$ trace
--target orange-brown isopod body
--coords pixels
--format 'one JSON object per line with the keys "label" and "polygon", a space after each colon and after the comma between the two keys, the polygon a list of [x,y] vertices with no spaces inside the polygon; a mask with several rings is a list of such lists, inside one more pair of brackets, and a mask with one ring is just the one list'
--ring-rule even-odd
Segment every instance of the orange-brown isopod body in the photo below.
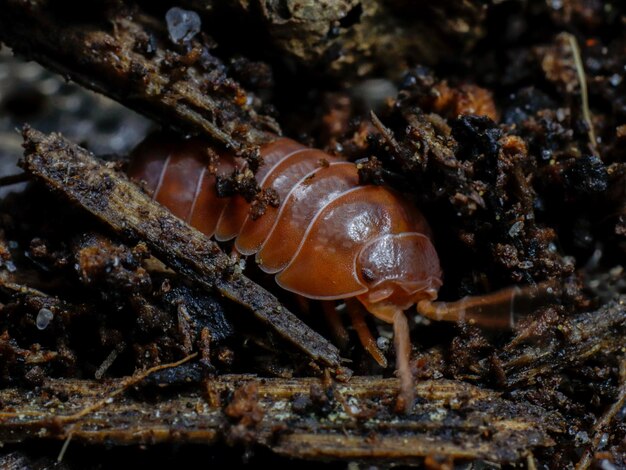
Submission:
{"label": "orange-brown isopod body", "polygon": [[[274,190],[280,198],[279,208],[269,207],[262,216],[254,219],[249,214],[251,205],[242,197],[218,198],[215,188],[216,176],[208,168],[207,142],[197,139],[177,139],[154,136],[144,141],[134,152],[129,171],[130,177],[145,181],[155,200],[167,207],[176,215],[207,235],[221,241],[234,240],[235,249],[243,255],[255,255],[261,269],[274,275],[280,287],[311,299],[332,300],[356,297],[368,311],[385,321],[392,323],[395,314],[422,300],[434,300],[441,283],[441,272],[438,257],[430,238],[430,230],[423,214],[394,190],[383,186],[359,185],[356,165],[316,149],[312,149],[286,138],[279,138],[261,149],[263,164],[255,175],[261,188]],[[223,151],[220,155],[216,173],[227,177],[236,168],[243,168],[244,162]]]}

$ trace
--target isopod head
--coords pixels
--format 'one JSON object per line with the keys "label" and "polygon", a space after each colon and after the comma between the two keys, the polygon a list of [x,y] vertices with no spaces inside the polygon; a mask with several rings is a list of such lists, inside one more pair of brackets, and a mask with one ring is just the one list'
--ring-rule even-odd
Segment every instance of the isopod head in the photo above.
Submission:
{"label": "isopod head", "polygon": [[357,256],[356,269],[361,281],[367,286],[367,292],[356,296],[368,311],[384,321],[391,323],[396,312],[408,308],[422,300],[434,300],[442,283],[441,279],[442,275],[437,254],[430,238],[422,233],[406,233],[381,235],[367,243]]}

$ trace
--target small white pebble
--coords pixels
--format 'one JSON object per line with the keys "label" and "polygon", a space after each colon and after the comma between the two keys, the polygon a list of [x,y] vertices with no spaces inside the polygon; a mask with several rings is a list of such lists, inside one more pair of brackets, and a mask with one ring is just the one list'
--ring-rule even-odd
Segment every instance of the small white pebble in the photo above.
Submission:
{"label": "small white pebble", "polygon": [[602,460],[600,466],[601,469],[604,470],[617,470],[617,467],[612,463],[608,460]]}
{"label": "small white pebble", "polygon": [[518,267],[521,269],[530,269],[534,266],[533,262],[529,261],[523,261],[518,264]]}
{"label": "small white pebble", "polygon": [[47,328],[49,324],[53,319],[54,315],[52,311],[46,308],[41,308],[38,313],[36,320],[36,325],[39,330],[43,330]]}
{"label": "small white pebble", "polygon": [[175,43],[180,44],[190,41],[201,29],[201,19],[197,13],[177,7],[173,7],[168,10],[166,14],[166,19],[168,31],[171,40]]}
{"label": "small white pebble", "polygon": [[509,230],[509,236],[514,237],[516,237],[520,233],[524,226],[524,222],[522,221],[518,221],[513,224]]}
{"label": "small white pebble", "polygon": [[551,0],[549,3],[552,9],[557,10],[561,9],[563,6],[563,0]]}
{"label": "small white pebble", "polygon": [[598,449],[600,450],[604,448],[605,448],[609,441],[609,436],[607,433],[603,433],[601,436],[601,437],[598,444]]}
{"label": "small white pebble", "polygon": [[376,339],[377,347],[382,351],[387,351],[389,348],[390,344],[390,340],[387,338],[381,336]]}
{"label": "small white pebble", "polygon": [[575,440],[579,445],[588,443],[590,440],[587,432],[583,431],[579,431],[575,436]]}
{"label": "small white pebble", "polygon": [[610,82],[612,86],[617,87],[622,81],[622,77],[618,74],[614,74],[609,78],[609,82]]}
{"label": "small white pebble", "polygon": [[371,109],[375,112],[382,110],[388,99],[396,96],[398,92],[397,88],[392,81],[385,79],[366,79],[351,88],[350,94],[362,103],[365,109]]}

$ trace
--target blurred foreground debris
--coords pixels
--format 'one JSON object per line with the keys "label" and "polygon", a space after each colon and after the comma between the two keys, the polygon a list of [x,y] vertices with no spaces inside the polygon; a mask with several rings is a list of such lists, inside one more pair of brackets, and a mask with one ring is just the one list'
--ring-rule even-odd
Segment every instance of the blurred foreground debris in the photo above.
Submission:
{"label": "blurred foreground debris", "polygon": [[169,42],[164,21],[158,21],[132,6],[109,5],[105,2],[94,5],[94,11],[76,11],[71,15],[48,0],[1,0],[0,5],[0,40],[8,45],[17,53],[34,60],[86,87],[104,94],[160,122],[167,127],[172,126],[185,131],[204,133],[226,146],[243,151],[265,141],[269,131],[275,132],[279,130],[274,120],[257,112],[258,102],[227,75],[224,65],[210,53],[215,44],[204,34],[197,35],[183,45],[169,44],[168,48],[163,47],[163,41]]}

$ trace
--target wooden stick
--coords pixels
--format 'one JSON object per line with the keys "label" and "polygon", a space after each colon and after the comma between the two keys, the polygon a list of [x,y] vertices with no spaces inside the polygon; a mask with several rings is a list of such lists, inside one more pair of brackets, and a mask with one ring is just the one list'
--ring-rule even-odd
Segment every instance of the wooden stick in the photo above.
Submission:
{"label": "wooden stick", "polygon": [[153,201],[125,177],[100,162],[87,151],[56,134],[46,135],[26,127],[24,134],[26,151],[22,166],[27,171],[52,189],[62,194],[101,220],[125,238],[135,241],[143,240],[153,252],[171,267],[192,281],[208,289],[213,290],[253,311],[258,319],[313,359],[326,366],[339,367],[340,359],[338,349],[283,307],[274,296],[244,276],[218,245]]}
{"label": "wooden stick", "polygon": [[354,328],[363,346],[379,365],[384,368],[388,367],[386,358],[379,348],[367,324],[362,310],[363,308],[359,302],[353,299],[346,299],[346,309],[351,319]]}

